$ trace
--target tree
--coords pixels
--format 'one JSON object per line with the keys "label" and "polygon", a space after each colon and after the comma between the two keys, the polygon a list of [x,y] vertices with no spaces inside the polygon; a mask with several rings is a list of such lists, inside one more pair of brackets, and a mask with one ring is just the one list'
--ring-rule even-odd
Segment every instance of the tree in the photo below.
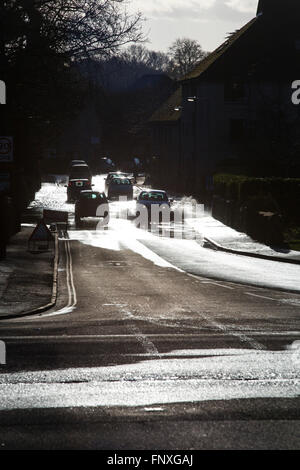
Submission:
{"label": "tree", "polygon": [[[142,40],[140,25],[141,14],[129,15],[125,7],[127,0],[2,0],[0,4],[0,79],[5,81],[7,88],[7,106],[0,106],[0,129],[2,135],[14,136],[15,162],[14,168],[19,172],[24,169],[28,188],[32,197],[39,184],[38,161],[53,136],[63,132],[65,122],[80,111],[89,92],[88,80],[78,72],[77,64],[85,58],[104,58],[116,53],[120,47],[133,41]],[[29,199],[22,194],[22,205],[27,204]],[[17,190],[13,196],[21,195],[21,191]]]}
{"label": "tree", "polygon": [[185,38],[177,38],[168,49],[168,53],[171,60],[170,74],[176,78],[181,78],[188,73],[194,68],[196,64],[205,58],[207,54],[202,48],[198,41]]}
{"label": "tree", "polygon": [[80,107],[82,86],[85,87],[84,79],[77,74],[76,64],[84,58],[103,58],[116,53],[120,47],[129,42],[143,39],[140,26],[141,14],[129,15],[124,7],[126,0],[7,0],[0,3],[0,78],[7,82],[9,97],[9,110],[13,122],[16,116],[20,119],[36,118],[31,123],[39,121],[39,126],[50,121],[59,125],[59,121],[68,113],[73,113]]}
{"label": "tree", "polygon": [[0,8],[1,27],[0,44],[0,50],[10,59],[17,53],[24,49],[31,48],[39,49],[46,45],[51,52],[68,55],[74,59],[90,55],[103,56],[116,51],[119,47],[132,41],[142,40],[140,25],[141,14],[129,15],[123,6],[124,0],[73,0],[5,0]]}

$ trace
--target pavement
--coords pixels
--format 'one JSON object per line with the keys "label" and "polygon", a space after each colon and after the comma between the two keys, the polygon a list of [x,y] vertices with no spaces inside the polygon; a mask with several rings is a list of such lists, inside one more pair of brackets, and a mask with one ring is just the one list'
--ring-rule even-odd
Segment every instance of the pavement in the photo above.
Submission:
{"label": "pavement", "polygon": [[203,215],[205,216],[199,218],[196,223],[192,224],[194,229],[202,234],[204,239],[204,247],[211,248],[230,253],[277,261],[286,262],[296,264],[300,264],[300,252],[286,249],[286,248],[270,246],[265,245],[254,240],[244,233],[235,230],[225,225],[208,214]]}
{"label": "pavement", "polygon": [[11,318],[46,310],[55,304],[55,288],[56,274],[55,257],[57,254],[57,249],[52,249],[47,252],[33,254],[28,251],[28,240],[35,226],[22,226],[21,231],[11,238],[8,246],[6,259],[0,261],[0,319]]}
{"label": "pavement", "polygon": [[[0,319],[10,318],[38,313],[47,310],[55,305],[57,265],[57,260],[58,252],[52,251],[36,254],[29,253],[27,248],[28,240],[33,230],[33,226],[28,226],[24,224],[20,233],[11,238],[7,251],[7,258],[0,261]],[[237,231],[223,224],[208,214],[206,214],[199,218],[188,221],[197,232],[203,237],[204,247],[236,254],[291,263],[300,264],[300,252],[286,250],[279,248],[267,246],[257,242],[245,234]]]}

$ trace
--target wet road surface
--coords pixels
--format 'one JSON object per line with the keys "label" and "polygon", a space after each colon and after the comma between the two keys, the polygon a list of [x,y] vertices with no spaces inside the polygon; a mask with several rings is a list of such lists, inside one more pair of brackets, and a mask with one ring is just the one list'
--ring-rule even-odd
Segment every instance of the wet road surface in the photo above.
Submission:
{"label": "wet road surface", "polygon": [[[30,211],[38,211],[43,207],[70,211],[71,226],[68,233],[60,235],[59,293],[56,308],[39,316],[0,322],[0,338],[6,342],[8,361],[0,377],[0,439],[5,448],[77,448],[186,449],[299,448],[299,316],[300,296],[296,292],[297,266],[280,266],[276,263],[256,264],[258,260],[240,261],[242,276],[235,278],[236,256],[219,254],[203,248],[200,240],[170,239],[134,228],[132,220],[112,218],[106,230],[96,230],[94,221],[86,221],[84,228],[76,230],[72,215],[75,206],[65,203],[65,187],[45,183]],[[104,177],[95,177],[96,187],[100,189]],[[111,212],[118,209],[118,203],[113,203]],[[262,287],[265,282],[271,283],[266,290]],[[186,231],[191,234],[192,220]]]}

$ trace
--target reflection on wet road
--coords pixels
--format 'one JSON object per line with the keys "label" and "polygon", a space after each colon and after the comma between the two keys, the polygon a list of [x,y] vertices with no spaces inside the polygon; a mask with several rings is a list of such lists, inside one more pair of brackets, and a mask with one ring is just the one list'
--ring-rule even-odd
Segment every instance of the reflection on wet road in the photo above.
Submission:
{"label": "reflection on wet road", "polygon": [[[74,204],[66,203],[65,177],[56,177],[56,183],[44,183],[42,189],[36,196],[36,200],[31,205],[26,217],[31,217],[41,213],[42,208],[69,211],[69,235],[71,240],[77,240],[85,244],[112,250],[130,249],[162,266],[172,266],[192,274],[225,281],[249,284],[247,285],[279,289],[295,292],[300,292],[300,265],[293,265],[259,259],[247,258],[236,255],[214,251],[203,247],[203,238],[206,234],[207,226],[201,224],[201,217],[195,218],[187,216],[181,223],[157,224],[150,224],[148,231],[137,228],[133,222],[135,210],[136,201],[110,202],[110,221],[107,227],[97,230],[97,219],[85,219],[80,230],[77,230],[74,221]],[[105,175],[98,175],[93,177],[94,190],[103,192]],[[174,202],[187,207],[185,214],[189,214],[191,198],[184,198]],[[213,236],[213,228],[209,226],[209,236]],[[135,196],[139,193],[140,189],[135,187]],[[203,211],[203,221],[206,215]]]}

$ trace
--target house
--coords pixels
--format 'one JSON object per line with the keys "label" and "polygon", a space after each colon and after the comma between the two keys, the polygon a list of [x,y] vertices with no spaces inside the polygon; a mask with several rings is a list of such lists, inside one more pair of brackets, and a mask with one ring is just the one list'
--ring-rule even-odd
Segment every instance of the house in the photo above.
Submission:
{"label": "house", "polygon": [[156,163],[158,174],[152,175],[154,182],[165,188],[172,189],[181,189],[180,182],[181,181],[182,167],[183,162],[181,158],[182,154],[181,145],[181,115],[182,89],[180,85],[177,89],[159,109],[154,112],[149,121],[152,138],[152,157]]}
{"label": "house", "polygon": [[[178,151],[180,155],[176,158],[181,164],[181,177],[185,182],[186,190],[197,195],[202,195],[210,186],[212,175],[220,168],[226,168],[226,164],[233,163],[237,166],[249,165],[267,171],[294,173],[295,161],[300,159],[299,107],[294,104],[292,98],[292,85],[295,80],[300,80],[300,2],[296,0],[260,0],[258,4],[257,15],[239,30],[229,35],[226,41],[197,65],[181,82],[181,89],[180,116],[176,123],[179,135]],[[171,114],[169,122],[165,113],[160,125],[157,120],[153,141],[154,148],[160,145],[158,134],[166,131],[168,121],[170,130],[169,137],[165,135],[164,139],[170,142],[168,149],[161,146],[159,151],[164,161],[173,164],[175,139],[171,137],[173,131]],[[165,103],[157,114],[162,113],[167,104]]]}

